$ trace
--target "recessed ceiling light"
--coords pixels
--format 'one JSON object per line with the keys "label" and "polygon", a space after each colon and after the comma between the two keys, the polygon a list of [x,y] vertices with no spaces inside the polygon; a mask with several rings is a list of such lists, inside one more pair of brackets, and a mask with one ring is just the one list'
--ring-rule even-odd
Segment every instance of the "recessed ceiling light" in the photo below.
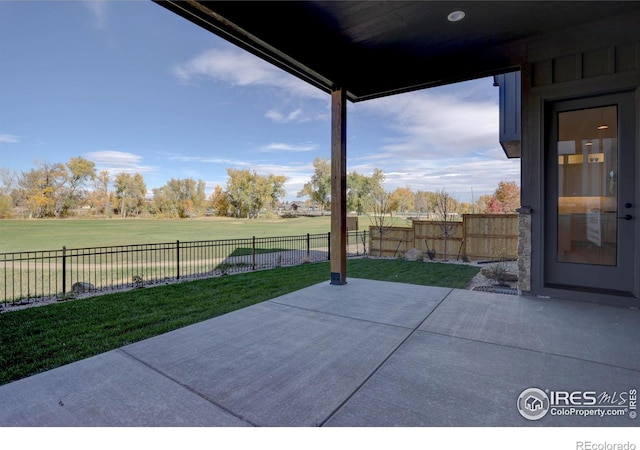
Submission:
{"label": "recessed ceiling light", "polygon": [[451,22],[456,22],[460,21],[465,17],[465,13],[461,10],[457,10],[452,12],[447,16],[447,19]]}

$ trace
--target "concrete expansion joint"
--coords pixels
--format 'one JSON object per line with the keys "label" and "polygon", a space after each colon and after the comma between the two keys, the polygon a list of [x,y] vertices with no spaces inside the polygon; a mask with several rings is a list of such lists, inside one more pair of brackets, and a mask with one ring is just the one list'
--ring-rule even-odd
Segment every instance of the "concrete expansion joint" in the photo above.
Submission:
{"label": "concrete expansion joint", "polygon": [[121,353],[148,368],[154,372],[176,384],[177,385],[199,397],[230,415],[237,418],[254,427],[258,427],[259,425],[252,422],[248,419],[238,414],[219,404],[214,400],[194,389],[180,382],[166,373],[160,370],[128,352],[123,348],[116,349],[116,351]]}
{"label": "concrete expansion joint", "polygon": [[[413,328],[396,324],[393,324],[382,321],[376,321],[368,319],[361,318],[350,316],[352,315],[339,314],[301,306],[293,305],[285,303],[281,303],[274,300],[270,300],[269,303],[270,303],[285,307],[299,310],[303,311],[312,312],[329,316],[342,318],[356,321],[380,325],[409,329],[415,331],[417,327]],[[423,323],[421,322],[418,327]]]}
{"label": "concrete expansion joint", "polygon": [[325,425],[333,416],[339,412],[341,408],[359,392],[366,384],[386,363],[419,329],[433,313],[449,296],[454,290],[452,287],[426,316],[423,320],[414,327],[411,332],[394,347],[388,354],[357,387],[353,392],[344,399],[319,425],[321,427]]}

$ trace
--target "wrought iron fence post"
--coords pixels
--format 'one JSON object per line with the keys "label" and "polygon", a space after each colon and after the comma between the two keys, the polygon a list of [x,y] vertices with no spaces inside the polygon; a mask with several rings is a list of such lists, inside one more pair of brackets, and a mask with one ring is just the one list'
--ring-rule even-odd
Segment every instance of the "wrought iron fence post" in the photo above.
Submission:
{"label": "wrought iron fence post", "polygon": [[176,279],[180,279],[180,242],[178,239],[176,242],[176,260],[177,266]]}
{"label": "wrought iron fence post", "polygon": [[331,260],[331,232],[328,232],[327,237],[328,235],[327,246],[328,250],[327,254],[328,254],[327,260]]}
{"label": "wrought iron fence post", "polygon": [[67,291],[66,288],[66,246],[63,246],[62,249],[62,291],[63,299]]}
{"label": "wrought iron fence post", "polygon": [[307,237],[306,242],[307,250],[306,255],[307,253],[307,259],[311,258],[310,257],[310,235],[311,234],[307,233]]}
{"label": "wrought iron fence post", "polygon": [[252,270],[255,271],[256,267],[256,239],[254,235],[252,238]]}

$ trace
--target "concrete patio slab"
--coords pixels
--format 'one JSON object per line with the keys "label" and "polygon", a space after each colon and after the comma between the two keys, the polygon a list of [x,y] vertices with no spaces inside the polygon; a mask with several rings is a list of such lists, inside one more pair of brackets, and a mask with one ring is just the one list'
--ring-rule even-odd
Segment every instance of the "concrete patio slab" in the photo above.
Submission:
{"label": "concrete patio slab", "polygon": [[445,297],[451,293],[451,288],[421,286],[402,283],[376,283],[373,289],[370,280],[355,279],[351,278],[347,284],[338,288],[321,283],[303,290],[282,296],[271,301],[281,304],[363,320],[411,328],[417,327]]}
{"label": "concrete patio slab", "polygon": [[627,308],[605,306],[591,303],[554,299],[546,299],[501,295],[488,295],[482,292],[454,290],[419,329],[447,335],[567,356],[640,371],[640,311]]}
{"label": "concrete patio slab", "polygon": [[638,372],[548,354],[419,331],[413,334],[407,341],[367,383],[327,422],[327,426],[361,427],[365,426],[446,427],[578,426],[582,427],[605,426],[638,426],[637,422],[627,417],[609,417],[553,416],[549,414],[536,422],[526,419],[518,412],[517,399],[524,390],[531,387],[558,390],[590,390],[598,392],[621,392],[638,385]]}
{"label": "concrete patio slab", "polygon": [[8,384],[0,387],[0,425],[26,427],[32,426],[61,427],[133,427],[205,426],[215,423],[221,426],[237,427],[246,426],[244,422],[123,353],[120,349],[109,352]]}
{"label": "concrete patio slab", "polygon": [[[557,300],[532,299],[507,295],[352,279],[344,286],[333,286],[326,282],[268,301],[0,387],[0,426],[182,426],[351,427],[504,426],[579,426],[636,426],[640,424],[631,414],[630,394],[640,386],[638,335],[640,311]],[[556,392],[588,391],[604,395],[600,410],[626,409],[623,416],[556,415],[550,411],[539,420],[527,420],[518,410],[518,397],[532,387],[551,396]]]}
{"label": "concrete patio slab", "polygon": [[322,313],[267,302],[204,323],[178,330],[156,338],[125,347],[124,351],[173,380],[215,403],[251,424],[259,426],[319,426],[358,388],[401,343],[412,330]]}

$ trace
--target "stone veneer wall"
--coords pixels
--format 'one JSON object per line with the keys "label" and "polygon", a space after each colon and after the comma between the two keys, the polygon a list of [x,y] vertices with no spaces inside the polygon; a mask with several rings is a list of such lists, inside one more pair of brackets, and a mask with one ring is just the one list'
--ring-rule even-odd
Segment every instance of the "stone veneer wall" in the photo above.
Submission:
{"label": "stone veneer wall", "polygon": [[521,295],[531,291],[531,215],[530,211],[526,211],[524,207],[519,210],[518,225],[518,256],[517,260],[518,266],[518,293]]}

